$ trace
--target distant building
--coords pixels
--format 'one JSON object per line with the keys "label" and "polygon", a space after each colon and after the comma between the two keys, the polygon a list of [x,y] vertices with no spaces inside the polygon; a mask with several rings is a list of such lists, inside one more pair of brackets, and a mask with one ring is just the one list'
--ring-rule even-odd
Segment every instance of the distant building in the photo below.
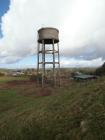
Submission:
{"label": "distant building", "polygon": [[94,75],[85,74],[77,72],[76,71],[76,75],[75,73],[72,78],[76,80],[83,80],[83,81],[87,80],[96,79],[98,77]]}
{"label": "distant building", "polygon": [[21,76],[25,74],[22,72],[14,72],[16,71],[12,72],[8,75],[13,76]]}

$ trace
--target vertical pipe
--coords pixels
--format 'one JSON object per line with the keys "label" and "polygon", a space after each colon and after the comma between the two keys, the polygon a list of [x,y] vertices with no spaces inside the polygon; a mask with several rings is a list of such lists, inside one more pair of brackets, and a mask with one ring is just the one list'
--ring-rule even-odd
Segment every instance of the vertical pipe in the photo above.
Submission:
{"label": "vertical pipe", "polygon": [[37,49],[37,84],[39,84],[39,50],[40,44],[38,42]]}
{"label": "vertical pipe", "polygon": [[44,85],[44,40],[42,40],[42,88]]}
{"label": "vertical pipe", "polygon": [[43,51],[44,55],[44,57],[43,55],[44,59],[43,57],[44,61],[44,76],[45,76],[45,42],[43,48],[44,53]]}
{"label": "vertical pipe", "polygon": [[55,69],[55,52],[54,43],[54,39],[53,42],[53,78],[54,86],[56,86],[56,82]]}
{"label": "vertical pipe", "polygon": [[59,48],[59,43],[57,43],[58,49],[58,71],[59,83],[59,87],[61,85],[60,74],[60,61]]}

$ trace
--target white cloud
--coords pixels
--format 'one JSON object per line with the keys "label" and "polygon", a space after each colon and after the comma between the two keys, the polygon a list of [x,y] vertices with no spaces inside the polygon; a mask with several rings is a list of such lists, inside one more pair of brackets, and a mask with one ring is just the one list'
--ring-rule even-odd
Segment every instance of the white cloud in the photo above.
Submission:
{"label": "white cloud", "polygon": [[[72,58],[76,58],[79,59],[79,62],[84,65],[83,60],[85,63],[85,61],[91,65],[91,63],[97,64],[96,61],[100,63],[105,59],[104,50],[105,52],[105,0],[64,0],[42,0],[11,0],[9,11],[2,17],[2,31],[3,37],[0,41],[0,53],[1,63],[13,63],[29,55],[35,54],[36,53],[37,43],[37,30],[42,27],[45,26],[50,26],[58,28],[60,31],[60,51],[62,56],[68,56]],[[73,62],[75,66],[75,62],[73,61]]]}
{"label": "white cloud", "polygon": [[92,61],[86,60],[82,60],[72,59],[64,57],[61,59],[61,67],[97,67],[102,65],[103,64],[103,60],[101,58],[90,60]]}
{"label": "white cloud", "polygon": [[[81,57],[81,55],[83,59],[91,59],[89,60],[95,59],[101,57],[104,59],[105,57],[104,53],[105,49],[105,17],[104,19],[105,13],[105,2],[104,0],[98,1],[100,0],[76,0],[74,3],[74,5],[67,16],[66,17],[63,24],[62,29],[63,31],[62,38],[64,38],[63,43],[62,41],[62,46],[64,46],[65,47],[60,50],[63,52],[65,52],[65,54],[70,56],[73,57]],[[65,46],[66,43],[66,48]]]}

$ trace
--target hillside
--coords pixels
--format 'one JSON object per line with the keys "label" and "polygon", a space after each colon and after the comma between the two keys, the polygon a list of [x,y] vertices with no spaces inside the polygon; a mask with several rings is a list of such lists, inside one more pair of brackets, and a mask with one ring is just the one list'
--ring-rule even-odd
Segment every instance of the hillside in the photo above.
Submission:
{"label": "hillside", "polygon": [[49,87],[45,88],[40,88],[35,86],[35,83],[28,80],[18,81],[12,79],[8,82],[0,80],[0,140],[104,140],[105,138],[105,77],[102,77],[95,80],[86,82],[85,83],[81,82],[70,81],[65,87],[57,88],[53,88]]}

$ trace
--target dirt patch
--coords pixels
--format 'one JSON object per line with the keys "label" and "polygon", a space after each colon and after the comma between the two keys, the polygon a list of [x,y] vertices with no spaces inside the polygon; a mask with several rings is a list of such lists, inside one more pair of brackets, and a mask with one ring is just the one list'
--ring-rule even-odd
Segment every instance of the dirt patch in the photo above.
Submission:
{"label": "dirt patch", "polygon": [[6,83],[0,84],[0,88],[1,90],[16,89],[17,93],[22,96],[27,96],[27,97],[31,96],[35,97],[50,96],[53,94],[53,89],[51,87],[47,87],[41,88],[42,87],[37,87],[37,85],[35,81],[34,82],[29,80],[30,81],[19,81],[13,80],[15,81],[10,81]]}
{"label": "dirt patch", "polygon": [[48,96],[52,95],[52,90],[49,88],[42,88],[38,90],[36,96]]}
{"label": "dirt patch", "polygon": [[35,84],[34,85],[37,83],[30,81],[24,81],[26,80],[22,81],[18,81],[14,80],[12,81],[8,81],[10,82],[0,84],[0,89],[3,89],[1,90],[5,89],[5,90],[7,89],[18,88],[16,87],[27,86]]}
{"label": "dirt patch", "polygon": [[[6,83],[10,85],[20,85],[23,84],[24,85],[24,84],[30,84],[30,83],[33,83],[32,81],[29,81],[29,80],[22,80],[20,81],[20,80],[13,80],[13,81],[10,81]],[[34,82],[34,83],[36,83]]]}
{"label": "dirt patch", "polygon": [[33,86],[35,85],[32,85],[28,86],[26,89],[26,87],[21,90],[21,94],[19,91],[19,95],[20,93],[21,95],[29,97],[30,96],[40,97],[45,96],[51,96],[53,92],[52,91],[50,88],[37,88]]}

